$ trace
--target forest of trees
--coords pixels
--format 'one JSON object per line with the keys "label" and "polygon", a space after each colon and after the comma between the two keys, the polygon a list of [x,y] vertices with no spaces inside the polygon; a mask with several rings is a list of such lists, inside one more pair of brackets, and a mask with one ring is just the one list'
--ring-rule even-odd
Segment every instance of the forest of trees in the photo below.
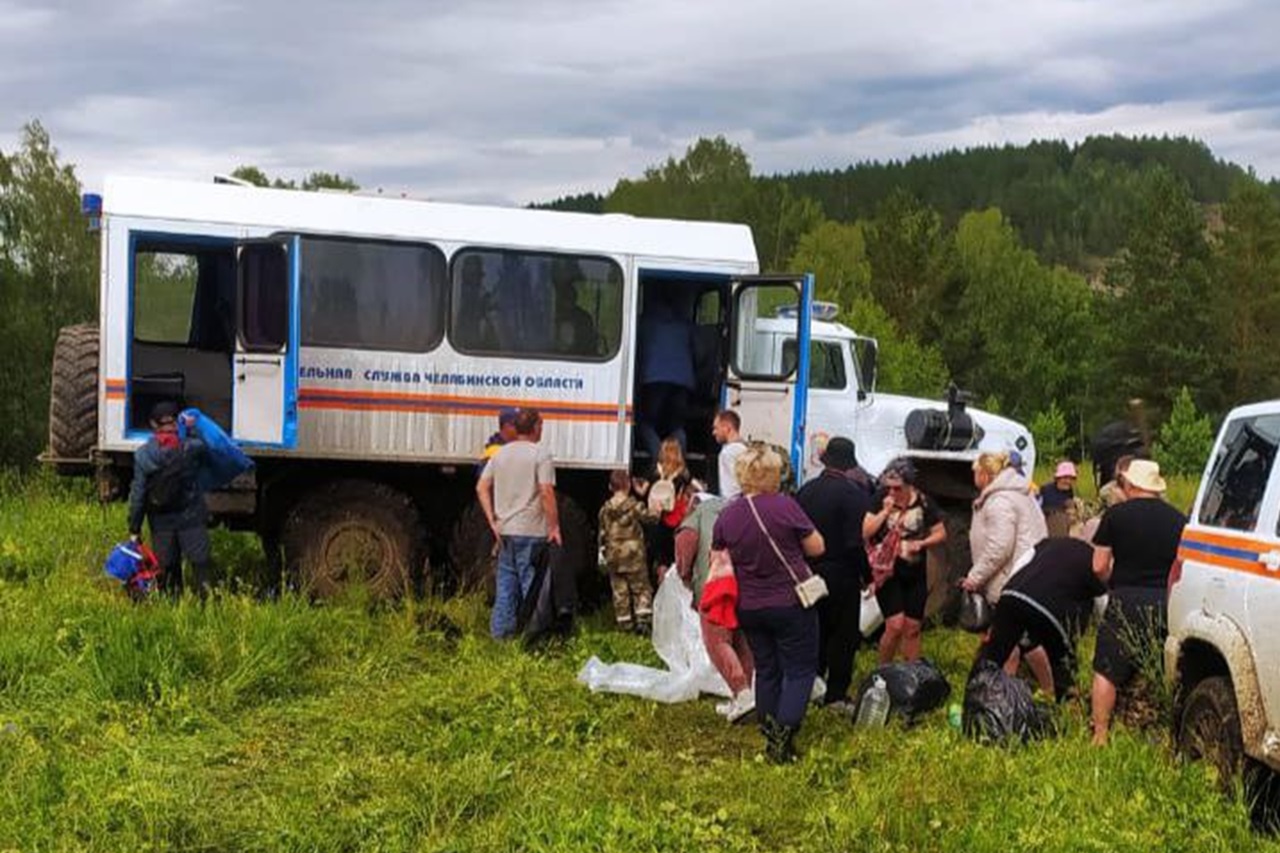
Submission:
{"label": "forest of trees", "polygon": [[[899,162],[771,176],[755,176],[745,151],[722,138],[704,139],[635,178],[621,178],[609,193],[558,198],[546,208],[749,223],[764,271],[807,270],[817,275],[819,297],[839,303],[842,322],[881,340],[880,388],[935,397],[953,380],[995,410],[1031,423],[1042,445],[1058,450],[1079,449],[1083,435],[1123,412],[1128,399],[1144,399],[1152,423],[1192,421],[1203,434],[1204,421],[1243,401],[1280,396],[1280,352],[1269,336],[1280,324],[1280,192],[1242,168],[1216,159],[1205,145],[1189,139],[1098,137],[1073,145],[1059,141],[951,152]],[[79,213],[79,183],[39,123],[32,123],[16,152],[0,155],[0,353],[0,462],[28,464],[43,446],[50,356],[58,327],[97,316],[97,241]],[[255,166],[240,166],[232,175],[255,184],[313,189],[356,189],[354,180],[316,171],[299,183],[269,177]]]}
{"label": "forest of trees", "polygon": [[882,341],[882,388],[936,397],[952,379],[992,408],[1032,424],[1060,424],[1051,445],[1078,452],[1092,429],[1125,413],[1127,401],[1141,398],[1152,426],[1166,422],[1180,397],[1196,417],[1216,417],[1240,402],[1280,395],[1279,351],[1266,333],[1280,324],[1280,188],[1214,156],[1204,144],[1190,139],[1097,137],[1075,145],[1059,142],[954,151],[899,163],[855,165],[843,170],[754,177],[744,152],[721,138],[697,141],[683,156],[647,170],[641,179],[621,179],[609,194],[566,197],[545,205],[550,208],[748,222],[753,228],[762,269],[815,271],[820,297],[840,304],[843,322]]}

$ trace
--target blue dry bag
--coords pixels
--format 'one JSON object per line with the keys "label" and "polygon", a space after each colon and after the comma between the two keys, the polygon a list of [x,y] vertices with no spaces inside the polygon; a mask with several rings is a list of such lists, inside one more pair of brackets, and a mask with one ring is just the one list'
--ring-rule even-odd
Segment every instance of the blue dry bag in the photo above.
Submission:
{"label": "blue dry bag", "polygon": [[197,409],[192,408],[184,411],[178,422],[180,438],[185,439],[187,435],[186,417],[194,418],[196,432],[207,448],[207,458],[198,470],[197,479],[202,491],[214,490],[224,487],[238,476],[253,467],[253,462],[215,422]]}

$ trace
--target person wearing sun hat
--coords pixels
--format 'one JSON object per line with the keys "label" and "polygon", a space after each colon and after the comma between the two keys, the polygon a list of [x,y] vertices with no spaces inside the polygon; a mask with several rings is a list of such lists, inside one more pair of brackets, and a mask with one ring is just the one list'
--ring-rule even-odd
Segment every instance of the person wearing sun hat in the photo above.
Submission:
{"label": "person wearing sun hat", "polygon": [[1174,562],[1186,517],[1162,499],[1167,487],[1157,462],[1145,459],[1134,459],[1125,471],[1121,486],[1126,500],[1107,509],[1092,540],[1095,547],[1092,569],[1109,590],[1109,601],[1099,627],[1093,666],[1092,713],[1094,744],[1105,745],[1118,689],[1124,687],[1139,670],[1141,659],[1162,649],[1166,632],[1166,595],[1168,575]]}
{"label": "person wearing sun hat", "polygon": [[1075,494],[1074,489],[1078,474],[1076,467],[1070,460],[1061,460],[1055,468],[1052,481],[1040,487],[1040,502],[1050,537],[1064,537],[1079,531],[1079,526],[1084,522],[1084,511],[1083,504]]}

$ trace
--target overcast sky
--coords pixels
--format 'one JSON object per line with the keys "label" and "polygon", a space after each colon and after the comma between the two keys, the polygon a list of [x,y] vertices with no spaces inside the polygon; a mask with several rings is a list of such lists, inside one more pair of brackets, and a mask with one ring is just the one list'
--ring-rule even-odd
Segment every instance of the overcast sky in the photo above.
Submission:
{"label": "overcast sky", "polygon": [[367,0],[359,3],[334,0],[0,0],[0,150],[11,150],[24,123],[38,117],[89,189],[110,172],[204,179],[246,163],[294,179],[318,169],[352,176],[363,186],[445,200],[524,203],[581,191],[607,192],[620,176],[635,176],[703,136],[722,134],[744,147],[757,174],[841,166],[862,160],[897,158],[954,147],[1111,133],[1191,135],[1264,177],[1280,176],[1280,3],[1266,0],[951,0],[944,2],[821,0]]}

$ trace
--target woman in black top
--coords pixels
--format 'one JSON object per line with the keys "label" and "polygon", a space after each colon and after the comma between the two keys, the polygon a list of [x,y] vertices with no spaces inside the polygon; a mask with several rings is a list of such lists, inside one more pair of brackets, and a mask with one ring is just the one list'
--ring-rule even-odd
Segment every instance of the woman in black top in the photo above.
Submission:
{"label": "woman in black top", "polygon": [[947,537],[942,514],[935,503],[915,486],[916,472],[910,460],[899,458],[887,464],[880,478],[881,488],[871,502],[876,512],[866,514],[862,532],[868,542],[879,543],[895,532],[901,536],[901,542],[889,577],[875,579],[877,600],[886,621],[879,649],[879,663],[891,663],[900,648],[906,661],[915,661],[920,655],[921,631],[928,591],[926,564],[927,549],[943,543]]}

